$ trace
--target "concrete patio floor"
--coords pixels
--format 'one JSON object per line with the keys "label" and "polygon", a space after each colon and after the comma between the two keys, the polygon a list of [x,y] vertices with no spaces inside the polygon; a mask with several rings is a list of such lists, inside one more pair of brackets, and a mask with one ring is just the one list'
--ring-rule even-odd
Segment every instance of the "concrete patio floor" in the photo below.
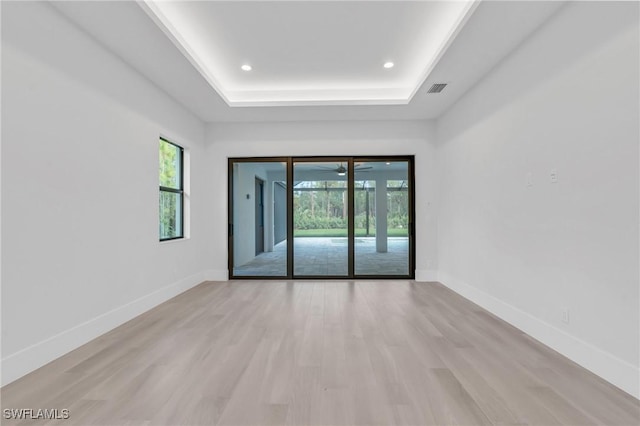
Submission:
{"label": "concrete patio floor", "polygon": [[[294,242],[294,275],[300,276],[347,275],[347,256],[348,252],[347,237],[295,237]],[[355,275],[408,275],[408,237],[388,237],[388,250],[385,254],[376,252],[375,237],[357,237],[355,241]],[[274,246],[274,251],[260,254],[249,262],[234,269],[234,276],[286,276],[286,240]]]}

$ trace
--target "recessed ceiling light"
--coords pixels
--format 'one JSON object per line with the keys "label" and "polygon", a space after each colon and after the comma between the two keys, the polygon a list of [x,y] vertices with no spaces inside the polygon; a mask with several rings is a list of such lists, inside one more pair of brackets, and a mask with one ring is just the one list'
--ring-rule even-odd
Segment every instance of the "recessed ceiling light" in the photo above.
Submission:
{"label": "recessed ceiling light", "polygon": [[388,165],[392,164],[389,162],[384,163],[387,165]]}
{"label": "recessed ceiling light", "polygon": [[[243,20],[252,19],[270,20],[278,18],[280,10],[243,10],[242,17],[214,1],[204,2],[192,21],[188,2],[176,2],[145,0],[139,2],[146,15],[152,19],[188,60],[194,68],[218,94],[227,106],[237,106],[368,105],[408,105],[416,94],[426,92],[434,77],[433,72],[441,59],[455,53],[448,53],[448,47],[474,14],[481,0],[429,2],[414,2],[406,8],[392,8],[384,11],[388,20],[401,20],[407,34],[411,33],[417,41],[405,47],[409,65],[395,73],[395,57],[402,62],[403,58],[391,47],[382,49],[360,65],[341,69],[337,78],[307,79],[313,70],[304,67],[294,70],[274,80],[262,67],[261,60],[245,48]],[[309,50],[308,44],[314,42],[308,33],[298,37],[300,43],[293,42],[283,47],[301,63],[313,63],[323,56],[335,56],[336,52],[357,51],[359,40],[354,37],[341,38]],[[345,9],[327,4],[315,12],[328,16],[336,12],[344,14],[336,30],[349,30],[349,23],[359,18],[362,10],[354,8]],[[260,39],[252,40],[252,48],[266,50],[279,38],[279,33],[265,34]],[[361,27],[362,33],[376,32],[380,23],[364,19]],[[293,22],[304,21],[308,9],[295,9],[289,17]],[[372,36],[371,42],[377,44],[387,43],[383,34],[377,34],[378,38]],[[224,30],[229,37],[224,41],[216,39],[217,30]],[[372,79],[360,79],[363,70],[375,73]],[[428,20],[436,18],[438,26],[424,25]],[[258,62],[258,69],[254,76],[251,62]],[[403,21],[407,12],[416,18]],[[248,76],[236,73],[238,68]],[[384,71],[374,71],[382,65]]]}

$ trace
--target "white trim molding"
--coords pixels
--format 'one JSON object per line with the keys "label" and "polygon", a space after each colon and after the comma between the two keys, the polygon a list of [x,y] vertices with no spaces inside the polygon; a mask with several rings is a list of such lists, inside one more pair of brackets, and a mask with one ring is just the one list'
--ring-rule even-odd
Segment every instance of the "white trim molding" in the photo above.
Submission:
{"label": "white trim molding", "polygon": [[453,276],[443,271],[438,271],[439,282],[448,288],[485,309],[539,341],[624,391],[637,399],[640,399],[640,368],[607,352],[525,312],[467,283],[457,279]]}
{"label": "white trim molding", "polygon": [[208,281],[228,281],[229,279],[229,275],[228,270],[224,269],[213,269],[209,270],[206,270],[203,274],[203,280]]}
{"label": "white trim molding", "polygon": [[85,322],[7,356],[1,360],[1,369],[2,373],[1,384],[3,386],[12,382],[77,348],[117,327],[164,302],[190,289],[203,282],[204,273],[197,273],[183,279],[93,318]]}
{"label": "white trim molding", "polygon": [[415,281],[422,282],[429,282],[438,281],[438,274],[437,270],[421,269],[416,269],[415,274]]}

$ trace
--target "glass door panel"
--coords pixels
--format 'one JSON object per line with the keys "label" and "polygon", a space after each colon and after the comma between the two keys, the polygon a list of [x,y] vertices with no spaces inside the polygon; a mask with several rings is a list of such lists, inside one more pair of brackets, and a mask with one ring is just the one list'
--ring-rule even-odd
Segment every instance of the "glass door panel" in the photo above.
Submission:
{"label": "glass door panel", "polygon": [[356,162],[354,166],[354,202],[355,244],[354,269],[355,275],[400,276],[409,275],[409,231],[410,209],[409,166],[408,161],[377,161]]}
{"label": "glass door panel", "polygon": [[299,157],[229,158],[228,180],[229,254],[228,268],[231,278],[378,278],[414,277],[415,249],[413,233],[414,204],[413,158],[409,156],[392,156],[388,157]]}
{"label": "glass door panel", "polygon": [[295,161],[293,167],[293,254],[294,276],[347,276],[349,253],[348,228],[349,221],[348,202],[348,161],[301,162]]}
{"label": "glass door panel", "polygon": [[230,189],[231,217],[230,226],[233,243],[231,257],[233,275],[241,277],[287,276],[287,219],[286,162],[244,162],[233,162],[231,169],[231,184]]}

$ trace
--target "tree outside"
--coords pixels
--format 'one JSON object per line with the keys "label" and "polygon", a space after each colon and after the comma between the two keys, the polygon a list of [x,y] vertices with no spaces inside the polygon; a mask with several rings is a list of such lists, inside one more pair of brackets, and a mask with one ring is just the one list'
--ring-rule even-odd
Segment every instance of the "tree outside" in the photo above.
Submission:
{"label": "tree outside", "polygon": [[[348,220],[347,209],[347,190],[345,181],[305,181],[294,184],[294,237],[346,237]],[[387,185],[387,236],[408,236],[409,205],[408,200],[408,190],[406,181],[388,180]],[[355,213],[354,217],[355,235],[359,237],[375,236],[376,232],[375,225],[376,221],[375,202],[375,181],[356,181],[354,191]]]}
{"label": "tree outside", "polygon": [[160,194],[159,199],[160,239],[174,238],[182,234],[181,226],[181,200],[182,194],[165,190],[162,188],[167,188],[177,190],[181,190],[181,161],[181,149],[177,146],[161,139],[159,145],[159,176]]}

